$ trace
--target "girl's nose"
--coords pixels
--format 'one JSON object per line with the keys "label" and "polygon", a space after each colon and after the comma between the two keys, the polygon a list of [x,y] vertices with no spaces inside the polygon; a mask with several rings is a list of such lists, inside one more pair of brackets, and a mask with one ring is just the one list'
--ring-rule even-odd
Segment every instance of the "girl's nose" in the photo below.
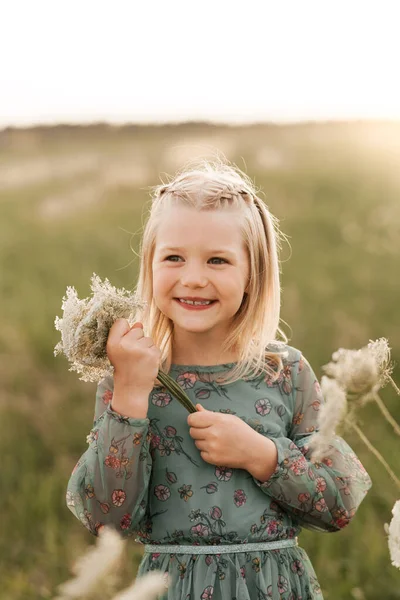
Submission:
{"label": "girl's nose", "polygon": [[195,267],[185,267],[184,271],[181,276],[181,284],[188,287],[204,287],[208,284],[208,280],[201,267]]}

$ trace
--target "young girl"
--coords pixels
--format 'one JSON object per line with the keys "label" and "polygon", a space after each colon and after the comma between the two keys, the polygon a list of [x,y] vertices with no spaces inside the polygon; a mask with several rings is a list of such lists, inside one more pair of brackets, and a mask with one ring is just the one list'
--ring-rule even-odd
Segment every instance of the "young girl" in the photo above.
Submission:
{"label": "young girl", "polygon": [[[131,329],[126,319],[117,319],[110,331],[106,349],[115,373],[98,384],[94,425],[88,437],[89,447],[77,463],[68,484],[67,506],[94,536],[102,526],[111,525],[124,537],[133,536],[145,545],[138,576],[154,568],[169,574],[170,583],[163,600],[297,600],[322,599],[321,589],[308,555],[297,543],[302,526],[322,532],[336,532],[348,525],[371,485],[370,477],[348,444],[336,435],[326,458],[313,464],[310,459],[309,441],[316,428],[319,407],[324,401],[315,373],[301,351],[291,346],[280,328],[280,286],[278,252],[280,237],[277,221],[257,195],[247,176],[227,165],[206,165],[179,174],[167,185],[157,186],[143,236],[137,292],[148,303]],[[159,368],[174,378],[197,406],[198,412],[191,414],[156,381]]]}

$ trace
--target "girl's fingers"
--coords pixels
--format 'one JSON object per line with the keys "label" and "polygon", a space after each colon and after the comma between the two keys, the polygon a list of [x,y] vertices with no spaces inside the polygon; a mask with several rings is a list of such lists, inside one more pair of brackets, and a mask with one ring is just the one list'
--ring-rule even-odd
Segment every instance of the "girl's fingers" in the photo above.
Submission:
{"label": "girl's fingers", "polygon": [[207,449],[207,443],[203,440],[196,440],[195,443],[196,447],[201,451],[206,451]]}
{"label": "girl's fingers", "polygon": [[189,433],[193,439],[198,440],[203,440],[205,439],[204,432],[204,427],[203,429],[195,428],[191,427],[189,430]]}
{"label": "girl's fingers", "polygon": [[[135,323],[129,328],[128,333],[129,337],[130,335],[130,339],[141,340],[146,336],[144,336],[143,325],[140,323]],[[147,338],[150,339],[152,338]]]}
{"label": "girl's fingers", "polygon": [[141,345],[147,348],[150,348],[155,347],[154,341],[150,337],[146,337],[142,336],[140,339],[140,341]]}
{"label": "girl's fingers", "polygon": [[130,329],[128,321],[126,319],[118,318],[113,324],[110,329],[108,337],[109,342],[111,343],[118,340],[127,333]]}

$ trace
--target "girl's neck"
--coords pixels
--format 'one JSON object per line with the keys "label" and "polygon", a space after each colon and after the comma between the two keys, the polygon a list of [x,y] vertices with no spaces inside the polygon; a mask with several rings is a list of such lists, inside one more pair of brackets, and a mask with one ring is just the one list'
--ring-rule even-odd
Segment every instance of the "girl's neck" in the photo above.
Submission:
{"label": "girl's neck", "polygon": [[185,365],[208,366],[213,366],[221,364],[225,364],[234,363],[238,362],[238,358],[236,357],[228,357],[224,359],[220,358],[216,358],[213,360],[209,357],[201,359],[200,358],[194,359],[187,359],[189,358],[182,359],[176,358],[172,358],[171,364],[176,365]]}
{"label": "girl's neck", "polygon": [[224,354],[219,354],[208,352],[200,352],[198,351],[195,353],[172,350],[172,358],[171,363],[177,365],[181,364],[186,365],[211,366],[219,364],[224,364],[238,362],[239,358],[239,354],[238,351],[231,351]]}
{"label": "girl's neck", "polygon": [[187,365],[210,366],[221,364],[231,363],[239,361],[240,350],[237,344],[224,352],[221,351],[226,334],[225,330],[212,337],[208,336],[196,336],[188,334],[188,332],[174,331],[171,343],[171,354],[172,358],[171,363],[177,365]]}

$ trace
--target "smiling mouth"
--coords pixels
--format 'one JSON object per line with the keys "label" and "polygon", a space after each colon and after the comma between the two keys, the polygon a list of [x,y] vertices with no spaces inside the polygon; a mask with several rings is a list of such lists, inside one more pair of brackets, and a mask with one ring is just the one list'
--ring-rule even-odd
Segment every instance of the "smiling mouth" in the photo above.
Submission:
{"label": "smiling mouth", "polygon": [[185,302],[183,302],[178,298],[174,298],[175,301],[181,306],[186,309],[193,310],[204,310],[209,308],[214,305],[217,301],[218,300],[213,300],[210,302],[206,304],[193,304]]}

